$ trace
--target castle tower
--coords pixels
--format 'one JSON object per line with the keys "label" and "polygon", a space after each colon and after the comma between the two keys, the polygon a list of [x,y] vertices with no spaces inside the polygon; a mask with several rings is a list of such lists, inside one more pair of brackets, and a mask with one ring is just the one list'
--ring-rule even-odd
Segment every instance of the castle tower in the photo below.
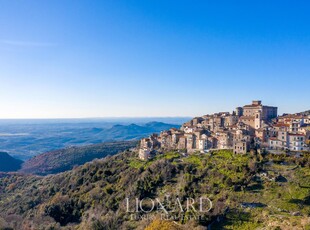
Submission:
{"label": "castle tower", "polygon": [[241,107],[237,107],[235,113],[236,111],[236,115],[240,117],[241,116],[243,116],[243,108]]}
{"label": "castle tower", "polygon": [[255,114],[255,119],[254,126],[255,124],[255,129],[257,129],[261,128],[261,123],[262,119],[261,116],[261,111],[257,111]]}

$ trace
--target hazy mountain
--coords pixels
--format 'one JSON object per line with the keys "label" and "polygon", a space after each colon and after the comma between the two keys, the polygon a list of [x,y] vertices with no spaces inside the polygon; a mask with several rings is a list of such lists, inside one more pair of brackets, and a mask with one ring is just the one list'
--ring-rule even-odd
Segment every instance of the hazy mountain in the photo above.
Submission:
{"label": "hazy mountain", "polygon": [[5,152],[0,152],[0,171],[3,172],[7,172],[19,170],[21,168],[21,164],[23,163],[21,160],[17,159],[14,158],[7,153]]}
{"label": "hazy mountain", "polygon": [[135,123],[127,123],[122,120],[118,123],[110,122],[106,122],[95,120],[86,121],[74,120],[71,121],[61,120],[63,122],[51,120],[44,121],[40,120],[36,122],[30,121],[22,123],[21,121],[14,121],[17,123],[12,123],[12,121],[6,123],[0,120],[0,151],[8,152],[11,155],[22,160],[26,160],[38,154],[46,152],[74,146],[83,146],[91,144],[95,144],[105,142],[117,141],[136,140],[149,135],[155,132],[159,132],[174,127],[179,127],[179,124],[169,124],[161,122]]}
{"label": "hazy mountain", "polygon": [[142,125],[131,124],[129,125],[116,125],[109,129],[102,132],[104,132],[103,136],[105,136],[105,139],[110,140],[126,140],[139,139],[143,137],[145,137],[153,133],[158,133],[161,131],[169,129],[175,127],[180,127],[177,125],[167,124],[160,122],[152,122]]}
{"label": "hazy mountain", "polygon": [[163,130],[167,130],[171,128],[171,126],[179,127],[177,125],[173,125],[161,122],[148,122],[150,123],[146,123],[145,126],[146,127],[147,127],[154,130],[154,132],[159,132]]}

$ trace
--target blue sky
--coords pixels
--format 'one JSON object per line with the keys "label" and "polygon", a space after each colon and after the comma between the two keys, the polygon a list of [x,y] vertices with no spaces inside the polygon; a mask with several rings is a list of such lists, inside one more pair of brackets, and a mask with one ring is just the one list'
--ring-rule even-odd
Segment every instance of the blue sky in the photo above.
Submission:
{"label": "blue sky", "polygon": [[50,118],[166,116],[195,116],[220,111],[232,111],[236,106],[247,104],[253,99],[260,99],[266,104],[279,106],[279,113],[309,110],[310,56],[310,3],[306,1],[197,1],[110,1],[62,0],[36,1],[0,0],[0,118]]}

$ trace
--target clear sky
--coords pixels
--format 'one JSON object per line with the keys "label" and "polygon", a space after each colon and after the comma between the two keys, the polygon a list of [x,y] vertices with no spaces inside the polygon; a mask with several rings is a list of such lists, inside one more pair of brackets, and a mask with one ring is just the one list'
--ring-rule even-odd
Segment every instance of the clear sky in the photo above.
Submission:
{"label": "clear sky", "polygon": [[220,111],[232,111],[236,106],[247,104],[253,99],[261,99],[264,104],[279,106],[279,113],[303,111],[310,108],[310,76],[310,1],[180,1],[138,0],[134,1],[108,0],[97,1],[79,0],[23,0],[0,0],[0,118],[37,118],[104,117],[120,116],[124,117],[147,116],[195,116]]}

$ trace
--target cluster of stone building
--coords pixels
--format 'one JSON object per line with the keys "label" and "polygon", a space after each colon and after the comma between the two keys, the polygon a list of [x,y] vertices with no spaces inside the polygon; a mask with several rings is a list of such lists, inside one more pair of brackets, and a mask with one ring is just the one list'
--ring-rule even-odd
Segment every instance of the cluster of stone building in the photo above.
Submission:
{"label": "cluster of stone building", "polygon": [[294,115],[285,115],[277,117],[277,107],[262,105],[261,101],[252,101],[252,104],[241,107],[237,107],[235,111],[231,113],[227,112],[222,112],[195,118],[185,123],[178,129],[174,128],[166,131],[163,131],[159,134],[154,134],[147,138],[140,140],[139,157],[145,160],[162,151],[177,150],[188,153],[198,152],[206,152],[216,149],[231,149],[236,153],[246,153],[252,148],[268,148],[274,150],[285,150],[300,151],[307,150],[307,141],[310,135],[310,116],[302,115],[298,114]]}

